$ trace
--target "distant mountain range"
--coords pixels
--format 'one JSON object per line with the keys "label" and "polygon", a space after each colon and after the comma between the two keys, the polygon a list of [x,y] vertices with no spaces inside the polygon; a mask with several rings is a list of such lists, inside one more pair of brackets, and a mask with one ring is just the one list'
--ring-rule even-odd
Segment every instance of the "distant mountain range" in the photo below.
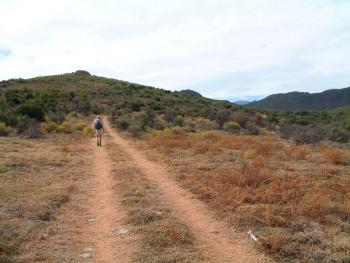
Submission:
{"label": "distant mountain range", "polygon": [[240,101],[234,101],[233,103],[240,105],[246,105],[250,103],[250,101],[238,100]]}
{"label": "distant mountain range", "polygon": [[345,106],[350,105],[350,87],[347,88],[327,90],[319,93],[297,92],[291,92],[287,93],[275,94],[269,96],[261,100],[252,102],[247,104],[248,106],[260,109],[275,109],[285,111],[314,111],[331,109]]}

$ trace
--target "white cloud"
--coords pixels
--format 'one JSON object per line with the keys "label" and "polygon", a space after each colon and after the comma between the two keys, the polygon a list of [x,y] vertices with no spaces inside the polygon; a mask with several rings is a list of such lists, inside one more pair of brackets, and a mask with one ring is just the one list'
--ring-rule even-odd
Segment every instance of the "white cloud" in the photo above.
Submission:
{"label": "white cloud", "polygon": [[[0,79],[31,76],[69,72],[78,69],[87,69],[93,73],[170,89],[193,87],[208,96],[218,97],[266,95],[272,92],[280,92],[298,89],[312,89],[304,85],[312,83],[320,89],[338,87],[330,85],[332,77],[337,85],[347,85],[345,76],[349,72],[350,36],[347,32],[350,25],[350,2],[335,0],[305,1],[253,0],[249,1],[215,0],[198,0],[178,1],[174,0],[88,1],[45,1],[41,0],[27,1],[4,1],[0,2],[0,8],[3,14],[0,18],[0,46],[12,50],[11,56],[0,60]],[[219,83],[221,79],[231,75],[233,79],[225,81],[225,85],[209,87],[210,83]],[[234,78],[242,74],[251,76],[249,80],[239,81]],[[293,70],[289,75],[287,70],[292,64]]]}

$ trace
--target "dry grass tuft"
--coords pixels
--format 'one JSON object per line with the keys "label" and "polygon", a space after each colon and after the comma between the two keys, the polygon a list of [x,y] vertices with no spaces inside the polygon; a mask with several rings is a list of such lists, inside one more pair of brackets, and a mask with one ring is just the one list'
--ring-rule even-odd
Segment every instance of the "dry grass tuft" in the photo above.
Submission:
{"label": "dry grass tuft", "polygon": [[326,149],[323,154],[324,156],[325,161],[335,165],[340,165],[345,162],[345,157],[343,151],[339,149],[333,148],[331,149]]}
{"label": "dry grass tuft", "polygon": [[310,147],[305,145],[298,145],[292,144],[285,148],[285,153],[289,159],[296,160],[305,160],[310,153]]}

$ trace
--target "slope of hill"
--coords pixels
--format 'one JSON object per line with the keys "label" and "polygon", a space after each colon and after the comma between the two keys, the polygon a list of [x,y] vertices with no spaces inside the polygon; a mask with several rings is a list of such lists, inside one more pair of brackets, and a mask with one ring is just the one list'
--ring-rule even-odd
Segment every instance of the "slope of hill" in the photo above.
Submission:
{"label": "slope of hill", "polygon": [[19,122],[28,117],[41,121],[51,119],[60,123],[69,112],[74,112],[86,115],[93,114],[106,114],[118,117],[117,125],[121,128],[126,129],[132,126],[137,130],[145,130],[150,127],[160,129],[172,124],[182,125],[189,118],[206,118],[211,125],[215,125],[215,118],[219,112],[225,110],[234,111],[240,109],[240,107],[226,101],[215,100],[203,97],[198,93],[191,91],[170,91],[132,83],[125,81],[95,76],[91,76],[88,72],[80,70],[74,73],[25,79],[14,79],[0,82],[0,122],[4,122],[13,127],[20,126]]}
{"label": "slope of hill", "polygon": [[[74,73],[25,79],[13,79],[0,82],[0,136],[11,133],[28,134],[39,134],[41,123],[46,122],[64,126],[66,117],[71,113],[76,113],[85,115],[98,114],[105,114],[111,116],[112,123],[120,129],[127,130],[136,136],[155,130],[160,130],[177,126],[187,131],[193,132],[219,129],[234,133],[258,135],[266,130],[281,132],[283,137],[295,140],[299,143],[313,143],[323,140],[332,140],[340,142],[347,142],[350,137],[350,114],[349,110],[322,112],[285,112],[273,110],[262,110],[238,105],[225,101],[206,98],[193,91],[171,91],[132,83],[115,79],[93,76],[87,72],[81,70]],[[60,131],[69,131],[69,128],[61,127]]]}
{"label": "slope of hill", "polygon": [[331,109],[345,106],[350,104],[350,87],[349,88],[327,90],[323,92],[319,93],[293,92],[282,94],[274,94],[267,97],[261,100],[250,103],[249,106],[260,109],[274,109],[286,111],[314,111]]}

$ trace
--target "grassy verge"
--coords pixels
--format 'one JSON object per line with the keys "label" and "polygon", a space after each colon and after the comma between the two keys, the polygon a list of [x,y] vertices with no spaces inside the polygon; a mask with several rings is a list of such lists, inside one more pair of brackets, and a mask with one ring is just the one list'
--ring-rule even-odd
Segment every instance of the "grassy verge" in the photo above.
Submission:
{"label": "grassy verge", "polygon": [[0,262],[55,262],[64,260],[59,262],[76,262],[74,250],[75,244],[73,238],[64,238],[71,232],[66,223],[74,217],[74,213],[69,209],[79,209],[77,194],[81,191],[84,180],[81,175],[87,174],[87,142],[79,135],[60,135],[48,135],[43,139],[28,140],[16,137],[0,137],[0,196]]}
{"label": "grassy verge", "polygon": [[167,205],[163,200],[162,195],[157,187],[146,180],[141,171],[136,168],[125,155],[115,145],[109,144],[107,146],[114,165],[113,175],[118,183],[114,188],[123,199],[123,204],[127,210],[128,214],[128,222],[140,237],[140,250],[135,256],[135,262],[150,263],[163,262],[203,262],[203,258],[196,248],[195,242],[188,229],[179,219],[175,217]]}
{"label": "grassy verge", "polygon": [[142,140],[135,141],[146,151],[148,157],[167,164],[170,170],[182,184],[217,211],[218,216],[225,219],[233,228],[245,232],[250,228],[259,238],[258,247],[266,253],[273,255],[280,262],[349,262],[350,238],[349,226],[350,220],[350,165],[350,151],[343,145],[329,145],[301,146],[292,144],[273,136],[238,136],[220,132],[187,133],[179,128],[155,133]]}

